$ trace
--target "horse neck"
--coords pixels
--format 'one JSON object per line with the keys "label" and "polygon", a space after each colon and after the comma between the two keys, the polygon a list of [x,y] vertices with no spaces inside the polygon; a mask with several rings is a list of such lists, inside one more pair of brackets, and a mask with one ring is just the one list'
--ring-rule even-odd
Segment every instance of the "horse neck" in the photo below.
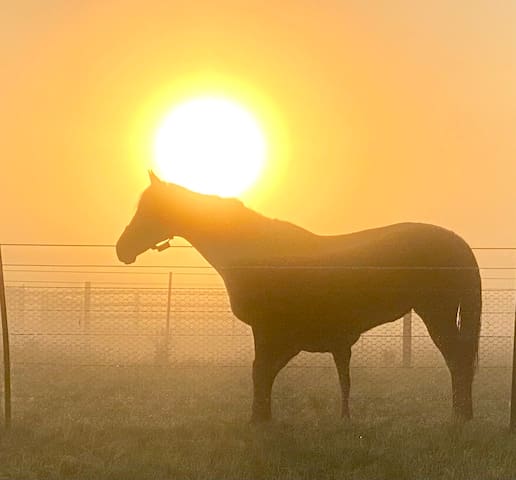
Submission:
{"label": "horse neck", "polygon": [[[184,205],[184,213],[181,232],[177,232],[178,236],[182,236],[192,244],[207,261],[217,269],[247,264],[269,264],[272,259],[291,254],[293,248],[299,254],[305,254],[316,239],[315,235],[295,225],[265,217],[247,208],[237,200],[200,194],[176,187],[175,193],[170,203]],[[175,219],[171,219],[172,225]]]}
{"label": "horse neck", "polygon": [[292,255],[306,256],[312,251],[318,241],[318,237],[310,232],[289,223],[267,218],[242,206],[243,211],[234,217],[212,218],[209,224],[200,229],[194,230],[185,237],[204,258],[219,271],[229,267],[256,265],[270,265],[282,258]]}
{"label": "horse neck", "polygon": [[237,201],[194,192],[178,185],[170,184],[167,188],[167,196],[162,199],[163,203],[162,215],[170,222],[170,228],[174,235],[185,238],[213,266],[223,265],[226,261],[224,253],[224,248],[228,241],[224,234],[229,230],[225,224],[230,220],[226,218],[238,205]]}
{"label": "horse neck", "polygon": [[[243,215],[228,215],[213,211],[209,217],[195,224],[184,234],[184,238],[189,241],[196,250],[213,266],[217,269],[221,269],[237,265],[243,262],[248,262],[250,258],[259,256],[258,252],[260,243],[264,237],[259,233],[264,227],[255,225],[257,218],[253,218],[256,214],[250,210]],[[268,219],[264,218],[259,223],[263,222],[267,223]]]}

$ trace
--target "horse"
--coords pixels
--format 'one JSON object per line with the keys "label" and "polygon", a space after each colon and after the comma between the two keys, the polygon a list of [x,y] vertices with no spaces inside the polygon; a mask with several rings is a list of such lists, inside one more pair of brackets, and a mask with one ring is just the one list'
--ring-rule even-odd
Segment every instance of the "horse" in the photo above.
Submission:
{"label": "horse", "polygon": [[141,196],[134,216],[116,243],[117,259],[126,264],[134,263],[137,256],[149,249],[163,250],[176,235],[184,238],[210,263],[223,279],[234,315],[253,329],[255,356],[252,369],[253,390],[252,422],[261,422],[271,420],[271,391],[276,375],[300,351],[331,353],[337,369],[341,392],[341,416],[349,419],[350,366],[351,348],[363,332],[385,323],[394,321],[413,310],[422,318],[433,341],[442,354],[450,372],[452,391],[452,418],[465,422],[473,417],[472,386],[477,361],[481,319],[481,280],[478,265],[471,249],[460,236],[442,227],[421,223],[402,223],[339,235],[318,235],[288,222],[266,217],[246,207],[238,200],[197,193],[175,184],[165,182],[149,171],[150,183]]}

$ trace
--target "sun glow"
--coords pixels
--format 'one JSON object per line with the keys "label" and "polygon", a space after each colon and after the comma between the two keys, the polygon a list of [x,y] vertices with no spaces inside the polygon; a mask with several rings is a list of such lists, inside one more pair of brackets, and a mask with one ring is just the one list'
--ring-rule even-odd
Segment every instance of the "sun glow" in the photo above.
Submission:
{"label": "sun glow", "polygon": [[202,193],[215,194],[223,196],[238,196],[251,187],[261,175],[267,155],[267,143],[261,127],[251,113],[234,101],[218,97],[199,97],[179,104],[164,118],[156,134],[154,145],[154,159],[158,174],[164,179]]}

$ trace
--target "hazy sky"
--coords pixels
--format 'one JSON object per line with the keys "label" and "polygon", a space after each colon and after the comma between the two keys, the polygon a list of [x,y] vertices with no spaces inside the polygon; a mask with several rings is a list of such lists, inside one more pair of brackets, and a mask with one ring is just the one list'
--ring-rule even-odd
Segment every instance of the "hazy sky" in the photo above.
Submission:
{"label": "hazy sky", "polygon": [[139,193],[146,185],[151,126],[166,109],[174,91],[193,83],[209,87],[213,77],[252,91],[275,109],[289,141],[277,163],[278,180],[272,185],[264,178],[247,204],[267,215],[288,220],[320,233],[344,232],[402,221],[432,222],[457,231],[475,246],[516,246],[516,2],[496,0],[378,1],[205,1],[22,0],[2,3],[0,10],[0,147],[1,151],[0,216],[1,242],[114,243],[134,210]]}

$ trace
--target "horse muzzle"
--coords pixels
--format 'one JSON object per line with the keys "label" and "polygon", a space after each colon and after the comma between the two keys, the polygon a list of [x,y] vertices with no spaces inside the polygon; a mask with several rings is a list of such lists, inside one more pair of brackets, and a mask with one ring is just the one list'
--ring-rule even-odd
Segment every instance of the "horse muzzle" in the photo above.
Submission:
{"label": "horse muzzle", "polygon": [[129,254],[128,252],[125,252],[121,249],[119,244],[117,244],[116,247],[116,251],[119,261],[125,264],[130,264],[134,263],[136,259],[136,255]]}

